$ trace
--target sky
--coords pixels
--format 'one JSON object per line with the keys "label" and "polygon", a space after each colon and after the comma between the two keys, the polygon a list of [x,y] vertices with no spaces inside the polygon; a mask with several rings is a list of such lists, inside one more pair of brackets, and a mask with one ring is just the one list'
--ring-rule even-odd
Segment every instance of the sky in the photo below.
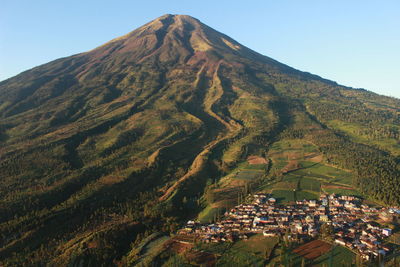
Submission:
{"label": "sky", "polygon": [[150,1],[136,0],[127,1],[117,0],[110,1],[96,0],[2,0],[0,7],[0,81],[13,76],[23,71],[58,58],[90,50],[116,37],[123,35],[148,22],[164,14],[186,14],[197,18],[214,29],[226,34],[242,44],[256,51],[302,71],[307,71],[347,86],[366,89],[385,95],[400,98],[400,0],[337,0],[333,1],[323,0],[250,0],[246,1],[208,0],[197,1],[179,0],[154,0]]}

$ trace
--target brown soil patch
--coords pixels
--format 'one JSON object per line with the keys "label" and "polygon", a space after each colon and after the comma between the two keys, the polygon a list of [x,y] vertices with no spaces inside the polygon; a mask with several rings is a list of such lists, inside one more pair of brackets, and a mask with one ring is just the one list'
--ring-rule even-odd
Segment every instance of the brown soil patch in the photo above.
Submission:
{"label": "brown soil patch", "polygon": [[290,160],[296,160],[301,158],[302,156],[302,154],[298,152],[287,152],[285,153],[289,161]]}
{"label": "brown soil patch", "polygon": [[313,259],[317,258],[326,253],[332,248],[331,244],[325,242],[320,240],[316,240],[309,242],[293,250],[294,252],[307,259]]}
{"label": "brown soil patch", "polygon": [[297,184],[296,183],[286,182],[279,182],[274,185],[274,189],[283,189],[287,190],[291,189],[289,190],[295,189],[297,188]]}
{"label": "brown soil patch", "polygon": [[175,253],[180,254],[185,252],[193,248],[194,245],[190,243],[183,243],[178,241],[174,239],[170,239],[172,240],[168,240],[164,245],[165,249],[169,250]]}
{"label": "brown soil patch", "polygon": [[214,208],[227,207],[231,207],[237,204],[238,194],[242,191],[243,187],[230,187],[228,188],[221,188],[214,190],[214,194],[215,200],[216,202],[212,203],[212,207]]}
{"label": "brown soil patch", "polygon": [[313,162],[319,163],[320,162],[323,160],[323,155],[318,153],[307,153],[309,154],[305,154],[305,159],[310,161]]}
{"label": "brown soil patch", "polygon": [[290,160],[287,165],[283,168],[282,168],[281,172],[283,173],[287,173],[287,172],[296,170],[300,168],[300,166],[297,160]]}
{"label": "brown soil patch", "polygon": [[214,254],[206,252],[200,251],[191,251],[185,255],[186,259],[191,263],[202,266],[214,266],[216,262],[217,257]]}
{"label": "brown soil patch", "polygon": [[94,241],[92,241],[88,243],[87,246],[89,248],[97,248],[99,246],[98,242]]}
{"label": "brown soil patch", "polygon": [[231,177],[223,182],[220,188],[218,188],[214,189],[214,192],[226,191],[233,190],[237,190],[238,188],[242,188],[246,183],[246,181],[237,179],[231,179],[232,177],[231,175]]}
{"label": "brown soil patch", "polygon": [[247,160],[250,165],[261,164],[266,164],[268,163],[266,159],[262,157],[258,156],[256,156],[252,155],[254,156],[249,156],[247,159]]}

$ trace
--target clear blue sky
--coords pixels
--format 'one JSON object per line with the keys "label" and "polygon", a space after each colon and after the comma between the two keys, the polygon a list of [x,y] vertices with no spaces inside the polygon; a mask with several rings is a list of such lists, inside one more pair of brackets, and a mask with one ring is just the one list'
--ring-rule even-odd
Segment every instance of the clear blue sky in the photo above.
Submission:
{"label": "clear blue sky", "polygon": [[89,50],[115,37],[122,35],[163,14],[186,14],[196,17],[206,24],[230,36],[239,42],[258,52],[301,70],[311,72],[344,85],[371,90],[381,94],[400,97],[400,0],[354,0],[337,0],[333,1],[323,0],[259,0],[248,1],[206,0],[199,1],[177,0],[130,1],[74,0],[2,0],[0,8],[0,81],[13,76],[25,70],[57,58],[71,55]]}

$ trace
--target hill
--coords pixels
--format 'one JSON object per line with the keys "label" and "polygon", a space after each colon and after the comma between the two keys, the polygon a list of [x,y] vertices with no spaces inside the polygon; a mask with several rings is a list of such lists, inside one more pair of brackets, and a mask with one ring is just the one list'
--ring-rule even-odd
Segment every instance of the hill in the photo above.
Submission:
{"label": "hill", "polygon": [[[345,87],[315,75],[299,71],[253,51],[191,17],[183,15],[165,15],[123,36],[87,52],[56,60],[24,72],[0,83],[0,263],[15,265],[108,265],[126,261],[132,246],[138,245],[149,234],[157,231],[174,232],[183,220],[197,216],[205,208],[220,208],[218,201],[232,201],[243,188],[256,190],[274,185],[273,190],[281,190],[282,182],[295,183],[285,174],[303,167],[311,167],[309,158],[319,157],[316,163],[346,172],[346,181],[331,181],[314,167],[307,175],[332,186],[346,185],[368,198],[386,204],[400,204],[400,100],[383,96],[364,90]],[[257,174],[253,165],[246,163],[249,156],[264,158]]]}

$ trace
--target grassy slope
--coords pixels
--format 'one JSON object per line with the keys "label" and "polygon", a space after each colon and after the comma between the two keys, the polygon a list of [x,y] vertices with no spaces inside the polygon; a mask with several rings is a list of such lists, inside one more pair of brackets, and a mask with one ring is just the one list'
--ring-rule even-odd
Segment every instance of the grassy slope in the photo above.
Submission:
{"label": "grassy slope", "polygon": [[277,243],[279,238],[275,237],[265,237],[260,234],[251,236],[247,241],[239,241],[233,244],[228,243],[216,244],[200,244],[198,249],[202,250],[219,255],[216,266],[246,266],[253,265],[260,266],[264,264],[266,255],[269,255]]}
{"label": "grassy slope", "polygon": [[[349,136],[353,141],[367,144],[374,145],[386,151],[388,151],[394,155],[399,156],[400,154],[400,142],[393,138],[372,138],[366,135],[358,133],[364,128],[363,125],[348,122],[344,122],[339,120],[332,120],[327,122],[327,125],[332,128],[343,132]],[[399,129],[398,125],[391,125]]]}

